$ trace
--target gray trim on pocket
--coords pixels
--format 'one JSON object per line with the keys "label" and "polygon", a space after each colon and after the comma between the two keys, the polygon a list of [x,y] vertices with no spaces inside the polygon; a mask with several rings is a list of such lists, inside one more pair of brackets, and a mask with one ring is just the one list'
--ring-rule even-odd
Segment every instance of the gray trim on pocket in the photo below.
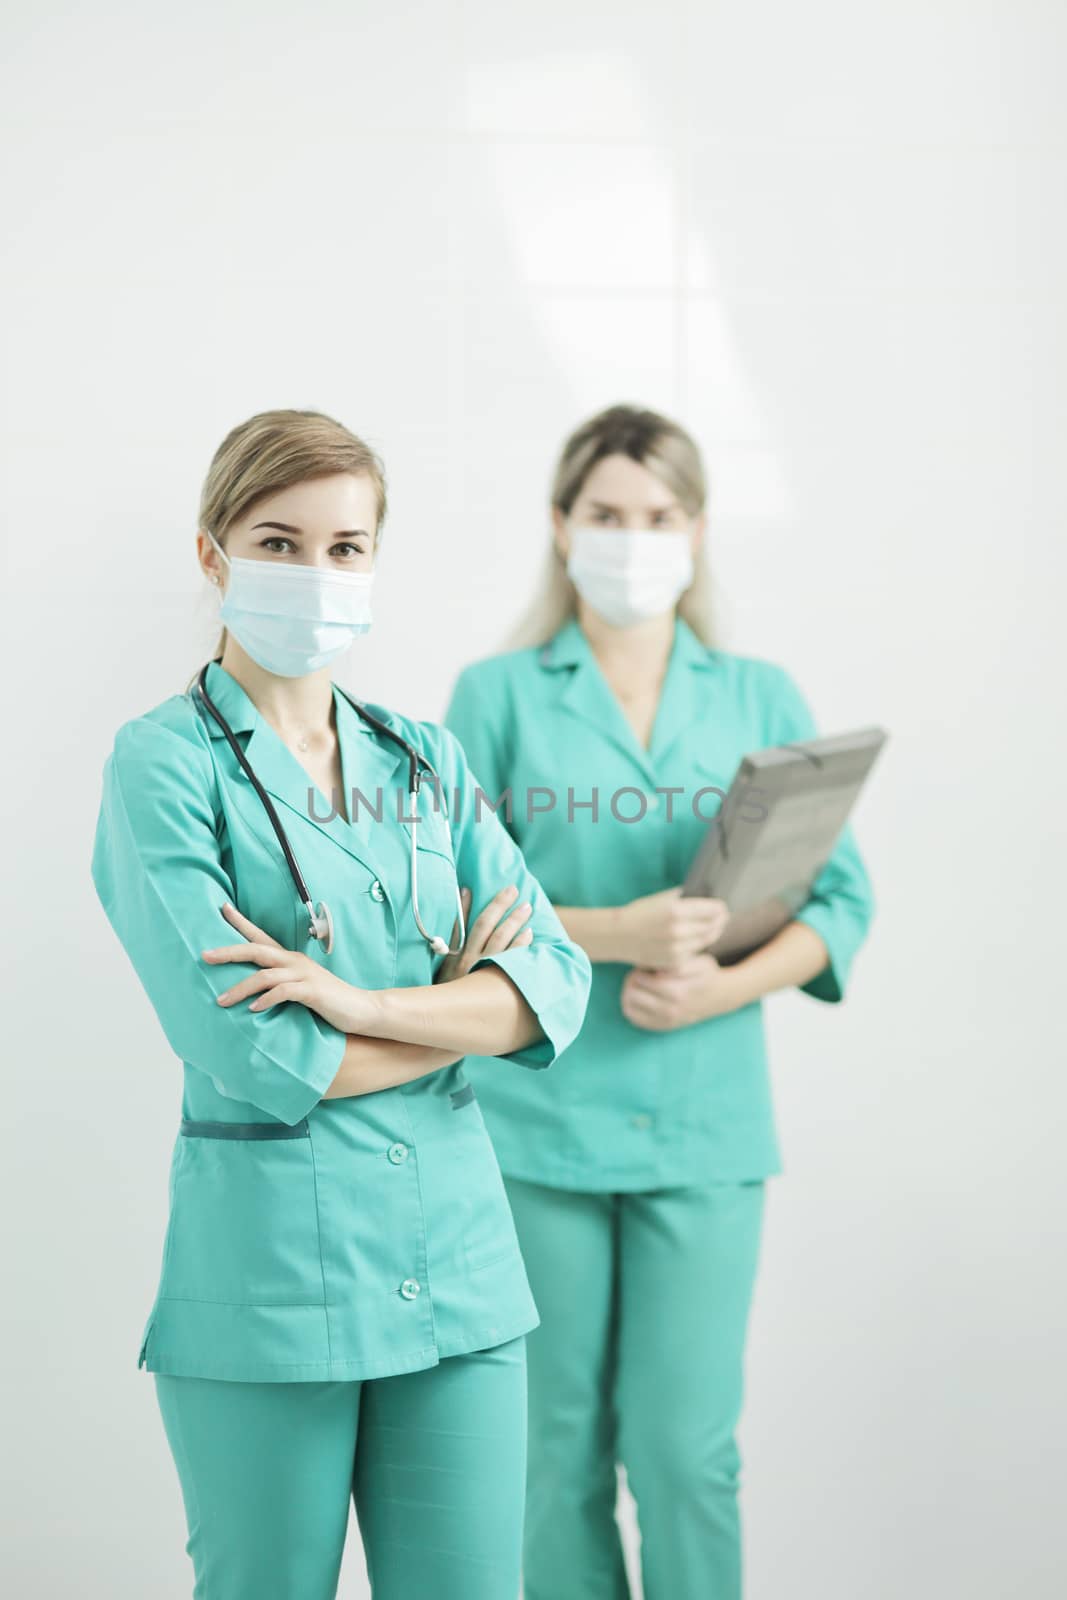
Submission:
{"label": "gray trim on pocket", "polygon": [[182,1117],[179,1133],[185,1136],[235,1140],[246,1139],[263,1140],[296,1138],[309,1136],[310,1130],[307,1117],[293,1126],[282,1123],[234,1122],[187,1119]]}
{"label": "gray trim on pocket", "polygon": [[473,1085],[469,1082],[458,1090],[449,1092],[453,1110],[459,1109],[473,1101],[476,1097]]}

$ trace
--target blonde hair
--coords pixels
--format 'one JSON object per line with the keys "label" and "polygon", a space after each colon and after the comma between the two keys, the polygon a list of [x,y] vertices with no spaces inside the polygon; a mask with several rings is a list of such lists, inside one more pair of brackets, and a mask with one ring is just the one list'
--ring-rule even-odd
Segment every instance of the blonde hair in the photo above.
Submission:
{"label": "blonde hair", "polygon": [[[217,448],[202,487],[199,510],[199,526],[208,530],[224,550],[227,531],[263,498],[301,482],[345,472],[370,478],[377,500],[375,547],[379,542],[388,504],[384,465],[374,450],[335,419],[316,410],[277,409],[258,413],[232,429]],[[213,655],[217,658],[224,649],[228,631],[223,627]]]}
{"label": "blonde hair", "polygon": [[[619,403],[598,413],[577,427],[564,443],[554,473],[551,489],[551,506],[568,516],[592,468],[604,457],[624,454],[654,472],[677,497],[689,517],[698,515],[706,506],[707,484],[700,452],[691,435],[679,424],[654,411]],[[527,610],[507,640],[507,648],[522,648],[545,643],[577,609],[577,592],[552,536],[538,591]],[[710,579],[703,540],[695,557],[693,581],[678,599],[677,612],[708,647],[715,643]]]}

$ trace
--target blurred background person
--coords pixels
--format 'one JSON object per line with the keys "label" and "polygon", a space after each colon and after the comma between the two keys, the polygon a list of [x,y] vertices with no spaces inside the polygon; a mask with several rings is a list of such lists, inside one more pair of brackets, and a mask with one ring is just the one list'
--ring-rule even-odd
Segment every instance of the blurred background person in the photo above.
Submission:
{"label": "blurred background person", "polygon": [[848,825],[797,917],[758,950],[725,967],[707,952],[729,920],[722,900],[681,896],[681,883],[743,756],[758,748],[815,736],[814,718],[792,675],[778,662],[726,652],[712,642],[705,554],[705,476],[697,445],[680,425],[653,411],[618,404],[582,423],[562,447],[551,491],[552,538],[544,582],[510,649],[462,670],[445,715],[491,803],[510,790],[500,812],[568,932],[593,962],[593,987],[583,1028],[552,1079],[502,1074],[491,1058],[467,1061],[501,1164],[541,1322],[529,1341],[529,1461],[524,1563],[525,1600],[621,1600],[629,1591],[615,1515],[618,1461],[637,1503],[644,1600],[733,1600],[742,1592],[736,1427],[742,1400],[743,1353],[769,1177],[780,1170],[764,1039],[763,996],[793,985],[826,1002],[840,1002],[874,909],[870,880]]}

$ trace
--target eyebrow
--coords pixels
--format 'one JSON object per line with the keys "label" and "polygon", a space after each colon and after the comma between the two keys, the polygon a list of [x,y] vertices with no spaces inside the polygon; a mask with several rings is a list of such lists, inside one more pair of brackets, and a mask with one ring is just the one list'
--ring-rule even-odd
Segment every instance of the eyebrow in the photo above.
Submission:
{"label": "eyebrow", "polygon": [[[675,499],[663,505],[646,507],[642,508],[652,514],[674,510],[680,506],[680,502]],[[606,502],[591,500],[591,504],[595,509],[616,512],[621,508]]]}
{"label": "eyebrow", "polygon": [[[302,535],[304,530],[295,526],[273,521],[265,521],[254,525],[251,532],[258,528],[272,528],[289,534]],[[341,530],[330,537],[341,539],[345,538],[370,537],[369,533],[361,528],[356,530]]]}

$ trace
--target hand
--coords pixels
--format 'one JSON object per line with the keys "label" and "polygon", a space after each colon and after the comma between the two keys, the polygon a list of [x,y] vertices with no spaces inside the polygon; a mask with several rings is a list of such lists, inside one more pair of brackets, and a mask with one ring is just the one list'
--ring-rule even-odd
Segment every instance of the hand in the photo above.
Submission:
{"label": "hand", "polygon": [[676,969],[717,941],[726,927],[730,913],[725,901],[708,897],[683,896],[679,886],[635,899],[622,907],[620,913],[624,959],[633,966],[654,969]]}
{"label": "hand", "polygon": [[244,944],[218,947],[201,952],[204,960],[217,964],[228,962],[255,962],[260,970],[217,996],[217,1004],[231,1006],[253,995],[260,996],[249,1005],[249,1011],[262,1012],[283,1001],[294,1001],[314,1011],[327,1022],[347,1033],[359,1033],[368,1013],[372,992],[350,985],[303,953],[288,950],[228,903],[222,907],[222,914],[245,938]]}
{"label": "hand", "polygon": [[701,953],[669,972],[635,968],[626,975],[621,992],[621,1008],[624,1016],[635,1026],[652,1031],[670,1031],[735,1009],[729,968],[722,968],[713,956]]}
{"label": "hand", "polygon": [[[513,905],[518,895],[518,888],[513,885],[498,891],[471,925],[469,921],[472,891],[466,887],[461,890],[464,918],[467,925],[466,939],[461,950],[445,957],[434,978],[434,982],[450,981],[465,975],[481,956],[497,953],[508,948],[520,948],[530,945],[533,937],[532,929],[523,926],[531,914],[532,908],[529,902]],[[459,934],[459,922],[456,918],[448,943],[455,944]],[[513,906],[508,915],[503,915],[509,906]]]}

